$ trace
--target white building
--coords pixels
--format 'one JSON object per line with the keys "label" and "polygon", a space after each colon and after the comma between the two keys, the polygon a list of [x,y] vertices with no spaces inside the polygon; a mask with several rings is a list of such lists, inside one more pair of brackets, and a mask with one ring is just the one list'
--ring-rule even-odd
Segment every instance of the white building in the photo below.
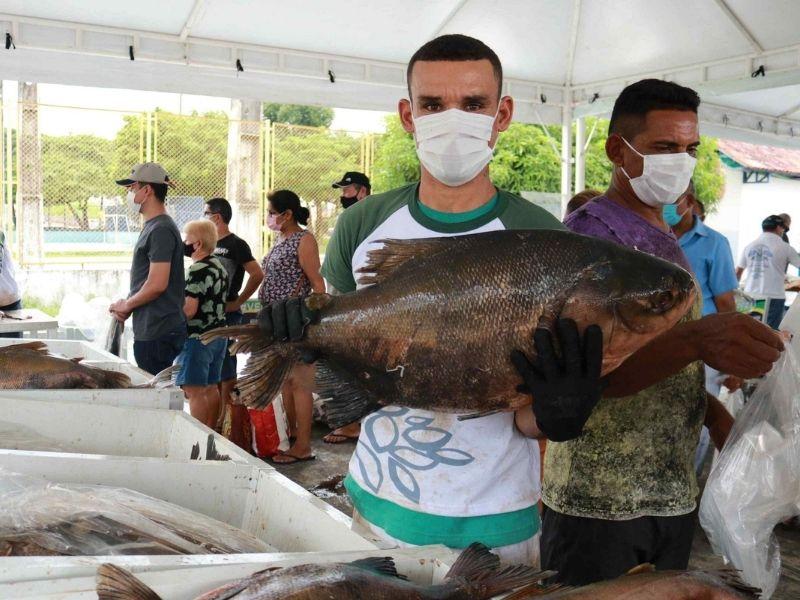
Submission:
{"label": "white building", "polygon": [[726,180],[724,196],[715,213],[707,217],[706,223],[728,237],[734,256],[734,261],[738,259],[745,246],[761,234],[761,223],[764,218],[773,214],[786,213],[793,217],[793,229],[789,234],[789,240],[796,248],[800,247],[800,150],[758,145],[737,141],[719,139],[718,145]]}

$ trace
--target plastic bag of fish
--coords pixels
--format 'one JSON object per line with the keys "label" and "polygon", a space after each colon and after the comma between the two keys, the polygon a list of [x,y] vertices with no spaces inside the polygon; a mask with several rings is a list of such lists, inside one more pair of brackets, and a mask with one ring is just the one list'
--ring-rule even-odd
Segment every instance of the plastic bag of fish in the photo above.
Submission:
{"label": "plastic bag of fish", "polygon": [[269,545],[239,529],[196,512],[128,489],[94,485],[78,485],[47,482],[23,475],[0,470],[0,556],[79,556],[256,553],[275,551]]}
{"label": "plastic bag of fish", "polygon": [[800,513],[800,370],[794,350],[788,347],[773,369],[758,385],[753,395],[738,416],[724,448],[708,479],[700,508],[700,521],[708,536],[715,551],[741,571],[745,581],[764,590],[762,598],[769,598],[776,588],[780,574],[780,554],[777,540],[772,532],[776,524]]}

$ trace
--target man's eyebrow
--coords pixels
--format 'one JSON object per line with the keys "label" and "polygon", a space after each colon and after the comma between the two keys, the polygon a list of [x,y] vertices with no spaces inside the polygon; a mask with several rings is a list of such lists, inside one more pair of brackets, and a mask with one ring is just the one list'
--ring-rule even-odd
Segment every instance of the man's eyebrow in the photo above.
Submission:
{"label": "man's eyebrow", "polygon": [[486,95],[477,95],[470,95],[463,98],[463,103],[488,103],[490,97]]}
{"label": "man's eyebrow", "polygon": [[441,102],[442,100],[441,96],[420,95],[418,98],[418,102],[422,103],[435,102]]}

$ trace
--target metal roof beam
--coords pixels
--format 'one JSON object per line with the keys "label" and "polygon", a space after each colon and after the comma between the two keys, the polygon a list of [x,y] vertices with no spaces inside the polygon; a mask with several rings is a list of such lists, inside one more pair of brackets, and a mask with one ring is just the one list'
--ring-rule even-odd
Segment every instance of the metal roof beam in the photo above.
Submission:
{"label": "metal roof beam", "polygon": [[192,29],[199,19],[205,6],[205,0],[195,0],[194,4],[186,21],[179,35],[180,40],[185,42],[189,35]]}
{"label": "metal roof beam", "polygon": [[760,53],[764,51],[764,49],[740,19],[732,11],[725,0],[714,0],[714,2],[728,19],[748,42],[756,52]]}
{"label": "metal roof beam", "polygon": [[466,4],[467,0],[457,0],[457,1],[450,10],[431,35],[431,39],[438,37],[447,26],[460,11],[463,7]]}
{"label": "metal roof beam", "polygon": [[572,82],[576,49],[577,45],[581,10],[581,0],[573,0],[573,5],[570,35],[567,60],[567,70],[564,82],[566,86],[570,86]]}

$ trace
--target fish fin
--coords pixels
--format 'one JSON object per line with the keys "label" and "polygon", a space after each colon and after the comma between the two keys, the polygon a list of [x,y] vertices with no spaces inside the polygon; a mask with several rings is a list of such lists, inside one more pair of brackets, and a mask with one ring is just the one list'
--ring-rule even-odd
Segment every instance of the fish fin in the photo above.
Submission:
{"label": "fish fin", "polygon": [[206,460],[225,461],[231,460],[230,456],[222,454],[216,449],[215,439],[213,434],[208,434],[206,456]]}
{"label": "fish fin", "polygon": [[290,346],[273,346],[259,352],[251,354],[245,367],[243,374],[238,380],[237,387],[241,401],[249,408],[264,409],[274,400],[292,368],[299,358],[298,352]]}
{"label": "fish fin", "polygon": [[96,590],[99,600],[162,600],[162,598],[128,571],[112,564],[101,564],[97,571],[97,583]]}
{"label": "fish fin", "polygon": [[557,592],[568,591],[576,588],[572,586],[566,586],[558,584],[543,586],[538,583],[533,583],[523,587],[508,595],[504,596],[503,600],[525,600],[540,596],[545,596]]}
{"label": "fish fin", "polygon": [[223,338],[228,339],[234,339],[235,341],[231,348],[231,353],[248,352],[254,353],[264,350],[272,344],[273,340],[264,334],[257,323],[236,326],[224,327],[218,328],[205,333],[200,336],[201,341],[206,344],[217,339]]}
{"label": "fish fin", "polygon": [[192,447],[192,449],[190,453],[190,460],[199,460],[200,449],[200,445],[197,441]]}
{"label": "fish fin", "polygon": [[79,364],[80,362],[84,360],[84,357],[76,357],[69,359],[69,360],[75,364]]}
{"label": "fish fin", "polygon": [[720,569],[702,571],[714,576],[722,580],[728,586],[740,592],[746,593],[750,598],[761,598],[762,589],[750,585],[743,581],[741,577],[741,571],[733,568],[722,568]]}
{"label": "fish fin", "polygon": [[555,574],[550,571],[541,571],[526,565],[515,565],[501,566],[499,557],[491,552],[488,547],[481,543],[475,542],[463,551],[446,575],[445,579],[463,579],[468,586],[475,589],[480,597],[489,598],[507,592],[516,588],[538,582]]}
{"label": "fish fin", "polygon": [[656,570],[654,565],[651,563],[642,563],[632,568],[624,574],[627,575],[636,575],[636,574],[653,572]]}
{"label": "fish fin", "polygon": [[103,369],[86,365],[81,365],[86,368],[90,369],[100,388],[107,389],[129,388],[131,386],[131,382],[130,378],[127,374],[120,372]]}
{"label": "fish fin", "polygon": [[386,576],[398,578],[398,579],[407,580],[407,578],[397,572],[395,563],[393,558],[389,557],[369,557],[362,559],[351,561],[350,565],[377,573]]}
{"label": "fish fin", "polygon": [[315,391],[322,400],[326,423],[332,429],[356,422],[368,414],[380,408],[380,404],[372,398],[354,377],[342,370],[338,369],[328,361],[318,360],[316,364],[315,385]]}
{"label": "fish fin", "polygon": [[474,419],[483,417],[495,414],[502,412],[502,409],[494,409],[490,410],[471,413],[466,414],[457,416],[457,421],[462,421]]}
{"label": "fish fin", "polygon": [[166,368],[154,376],[145,383],[136,385],[130,387],[134,389],[159,388],[174,384],[175,379],[180,370],[181,365],[177,364]]}
{"label": "fish fin", "polygon": [[455,238],[426,238],[428,239],[404,240],[390,239],[376,240],[376,244],[383,243],[382,247],[367,251],[367,264],[356,272],[364,274],[357,283],[364,285],[379,283],[386,280],[401,267],[407,263],[435,255],[447,248],[452,246]]}

